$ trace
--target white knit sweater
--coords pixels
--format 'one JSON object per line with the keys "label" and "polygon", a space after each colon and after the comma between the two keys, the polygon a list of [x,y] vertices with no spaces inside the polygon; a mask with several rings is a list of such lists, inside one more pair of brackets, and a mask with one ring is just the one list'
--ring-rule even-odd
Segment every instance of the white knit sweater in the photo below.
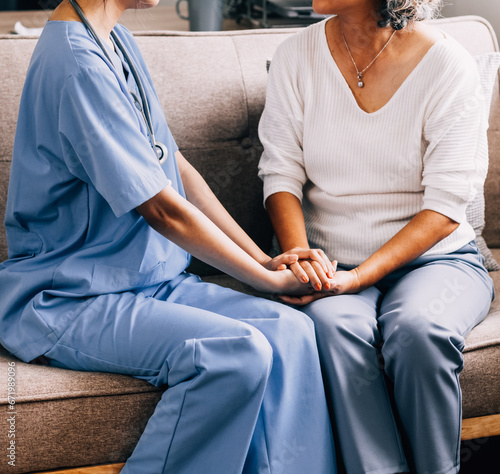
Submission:
{"label": "white knit sweater", "polygon": [[460,223],[458,229],[427,252],[431,254],[451,253],[475,238],[475,232],[465,219],[466,206],[484,182],[488,160],[486,134],[487,125],[478,74],[473,58],[452,38],[443,38],[433,46],[387,104],[375,113],[366,113],[360,108],[330,53],[325,36],[325,20],[309,27],[282,43],[274,55],[268,80],[266,104],[259,126],[259,133],[264,149],[259,166],[259,176],[264,180],[264,199],[276,192],[289,192],[301,200],[310,246],[324,248],[329,257],[342,263],[356,265],[362,262],[401,229],[422,209],[434,210]]}

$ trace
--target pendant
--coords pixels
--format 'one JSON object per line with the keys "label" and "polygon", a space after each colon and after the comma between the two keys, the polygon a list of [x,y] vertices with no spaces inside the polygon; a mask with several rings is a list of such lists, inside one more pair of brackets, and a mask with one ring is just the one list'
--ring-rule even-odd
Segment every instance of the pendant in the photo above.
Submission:
{"label": "pendant", "polygon": [[364,86],[364,82],[362,80],[362,74],[360,73],[356,76],[358,76],[358,82],[357,84],[359,88],[363,88]]}

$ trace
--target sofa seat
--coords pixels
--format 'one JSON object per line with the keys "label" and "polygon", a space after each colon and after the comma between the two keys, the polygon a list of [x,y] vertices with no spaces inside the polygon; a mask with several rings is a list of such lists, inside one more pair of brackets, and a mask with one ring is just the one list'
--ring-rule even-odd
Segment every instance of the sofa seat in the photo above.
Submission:
{"label": "sofa seat", "polygon": [[[0,349],[0,380],[7,380],[8,362],[14,362],[16,383],[16,467],[8,467],[11,474],[57,469],[65,467],[123,462],[128,458],[163,392],[145,381],[115,374],[73,371],[22,362]],[[493,304],[490,312],[486,319],[468,335],[464,354],[465,366],[460,378],[463,392],[463,418],[471,420],[497,413],[500,405],[500,327],[500,297]],[[225,275],[214,275],[203,279],[219,284],[255,294],[249,287]],[[469,427],[466,419],[461,439],[475,438],[476,430]],[[3,390],[0,399],[0,412],[9,413],[7,395]],[[500,272],[491,272],[496,291],[500,295]],[[500,420],[495,418],[497,424],[488,435],[500,435]],[[7,429],[2,429],[3,446],[8,446]],[[500,261],[500,248],[492,252]]]}
{"label": "sofa seat", "polygon": [[[6,472],[3,468],[8,467],[8,472],[13,474],[123,461],[129,456],[162,394],[160,390],[144,381],[123,375],[89,372],[80,372],[32,364],[26,364],[9,355],[5,350],[0,349],[1,380],[7,380],[8,362],[15,362],[16,397],[15,410],[15,466],[7,466],[4,455],[0,472]],[[7,415],[11,415],[7,403],[6,391],[2,390],[0,409],[3,413],[1,440],[2,446],[9,446]]]}

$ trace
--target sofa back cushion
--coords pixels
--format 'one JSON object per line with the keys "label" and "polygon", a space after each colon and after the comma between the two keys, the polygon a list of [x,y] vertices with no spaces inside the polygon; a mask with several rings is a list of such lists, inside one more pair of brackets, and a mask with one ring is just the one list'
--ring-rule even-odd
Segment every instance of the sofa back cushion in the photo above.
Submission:
{"label": "sofa back cushion", "polygon": [[[249,234],[266,250],[270,249],[272,232],[262,201],[262,185],[257,176],[257,165],[262,149],[257,136],[257,125],[264,106],[267,75],[265,62],[271,58],[278,44],[296,31],[291,29],[274,30],[253,30],[218,33],[192,33],[150,32],[137,34],[137,40],[147,62],[170,127],[183,154],[201,173],[229,211]],[[0,101],[2,108],[0,119],[0,219],[4,217],[9,168],[17,114],[24,77],[36,39],[0,35],[0,61],[2,72],[0,84]],[[486,185],[486,228],[484,234],[490,246],[500,247],[500,103],[498,80],[494,92],[490,123],[490,170]],[[436,21],[436,25],[465,45],[473,55],[499,50],[492,28],[485,21],[477,17],[464,17]],[[2,225],[0,232],[0,261],[6,259],[5,233]],[[193,269],[201,273],[211,273],[207,267],[196,263]]]}
{"label": "sofa back cushion", "polygon": [[29,63],[31,55],[36,43],[36,39],[22,39],[15,37],[0,37],[0,155],[0,261],[4,261],[7,257],[7,246],[3,222],[5,211],[11,157],[20,100],[25,76]]}
{"label": "sofa back cushion", "polygon": [[[490,154],[490,158],[488,175],[485,185],[486,224],[483,232],[483,236],[490,247],[495,248],[500,247],[500,117],[499,79],[497,73],[497,78],[495,82],[490,112],[490,126],[488,134]],[[490,24],[482,18],[471,16],[437,20],[433,23],[458,41],[474,56],[478,56],[488,52],[499,51],[498,42],[494,32]]]}
{"label": "sofa back cushion", "polygon": [[[221,201],[231,214],[261,247],[267,251],[271,248],[272,229],[263,205],[262,183],[257,176],[257,166],[262,150],[257,134],[257,125],[264,105],[267,76],[266,61],[271,58],[278,44],[295,31],[289,30],[274,32],[263,30],[230,33],[165,35],[161,34],[149,34],[136,37],[146,59],[173,134],[183,154],[200,172]],[[189,269],[199,274],[213,273],[213,269],[195,260]]]}

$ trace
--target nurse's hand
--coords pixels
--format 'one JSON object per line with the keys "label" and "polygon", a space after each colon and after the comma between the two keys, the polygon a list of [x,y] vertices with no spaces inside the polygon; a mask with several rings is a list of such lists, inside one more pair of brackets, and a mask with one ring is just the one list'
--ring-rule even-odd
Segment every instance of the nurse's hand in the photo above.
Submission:
{"label": "nurse's hand", "polygon": [[336,272],[337,262],[330,260],[322,249],[318,249],[300,248],[296,247],[289,250],[282,255],[290,253],[298,255],[298,262],[288,265],[298,280],[305,283],[309,282],[312,288],[318,291],[324,289],[328,290],[331,286],[331,280]]}
{"label": "nurse's hand", "polygon": [[265,281],[261,281],[263,286],[253,286],[258,290],[276,295],[278,296],[283,294],[297,296],[301,296],[313,293],[315,290],[307,283],[300,282],[289,268],[279,271],[269,271]]}
{"label": "nurse's hand", "polygon": [[330,289],[316,292],[304,295],[296,295],[288,294],[280,295],[279,297],[283,302],[294,305],[301,306],[308,304],[318,299],[328,296],[357,293],[362,289],[356,269],[348,271],[340,271],[336,272],[333,280],[330,280]]}

